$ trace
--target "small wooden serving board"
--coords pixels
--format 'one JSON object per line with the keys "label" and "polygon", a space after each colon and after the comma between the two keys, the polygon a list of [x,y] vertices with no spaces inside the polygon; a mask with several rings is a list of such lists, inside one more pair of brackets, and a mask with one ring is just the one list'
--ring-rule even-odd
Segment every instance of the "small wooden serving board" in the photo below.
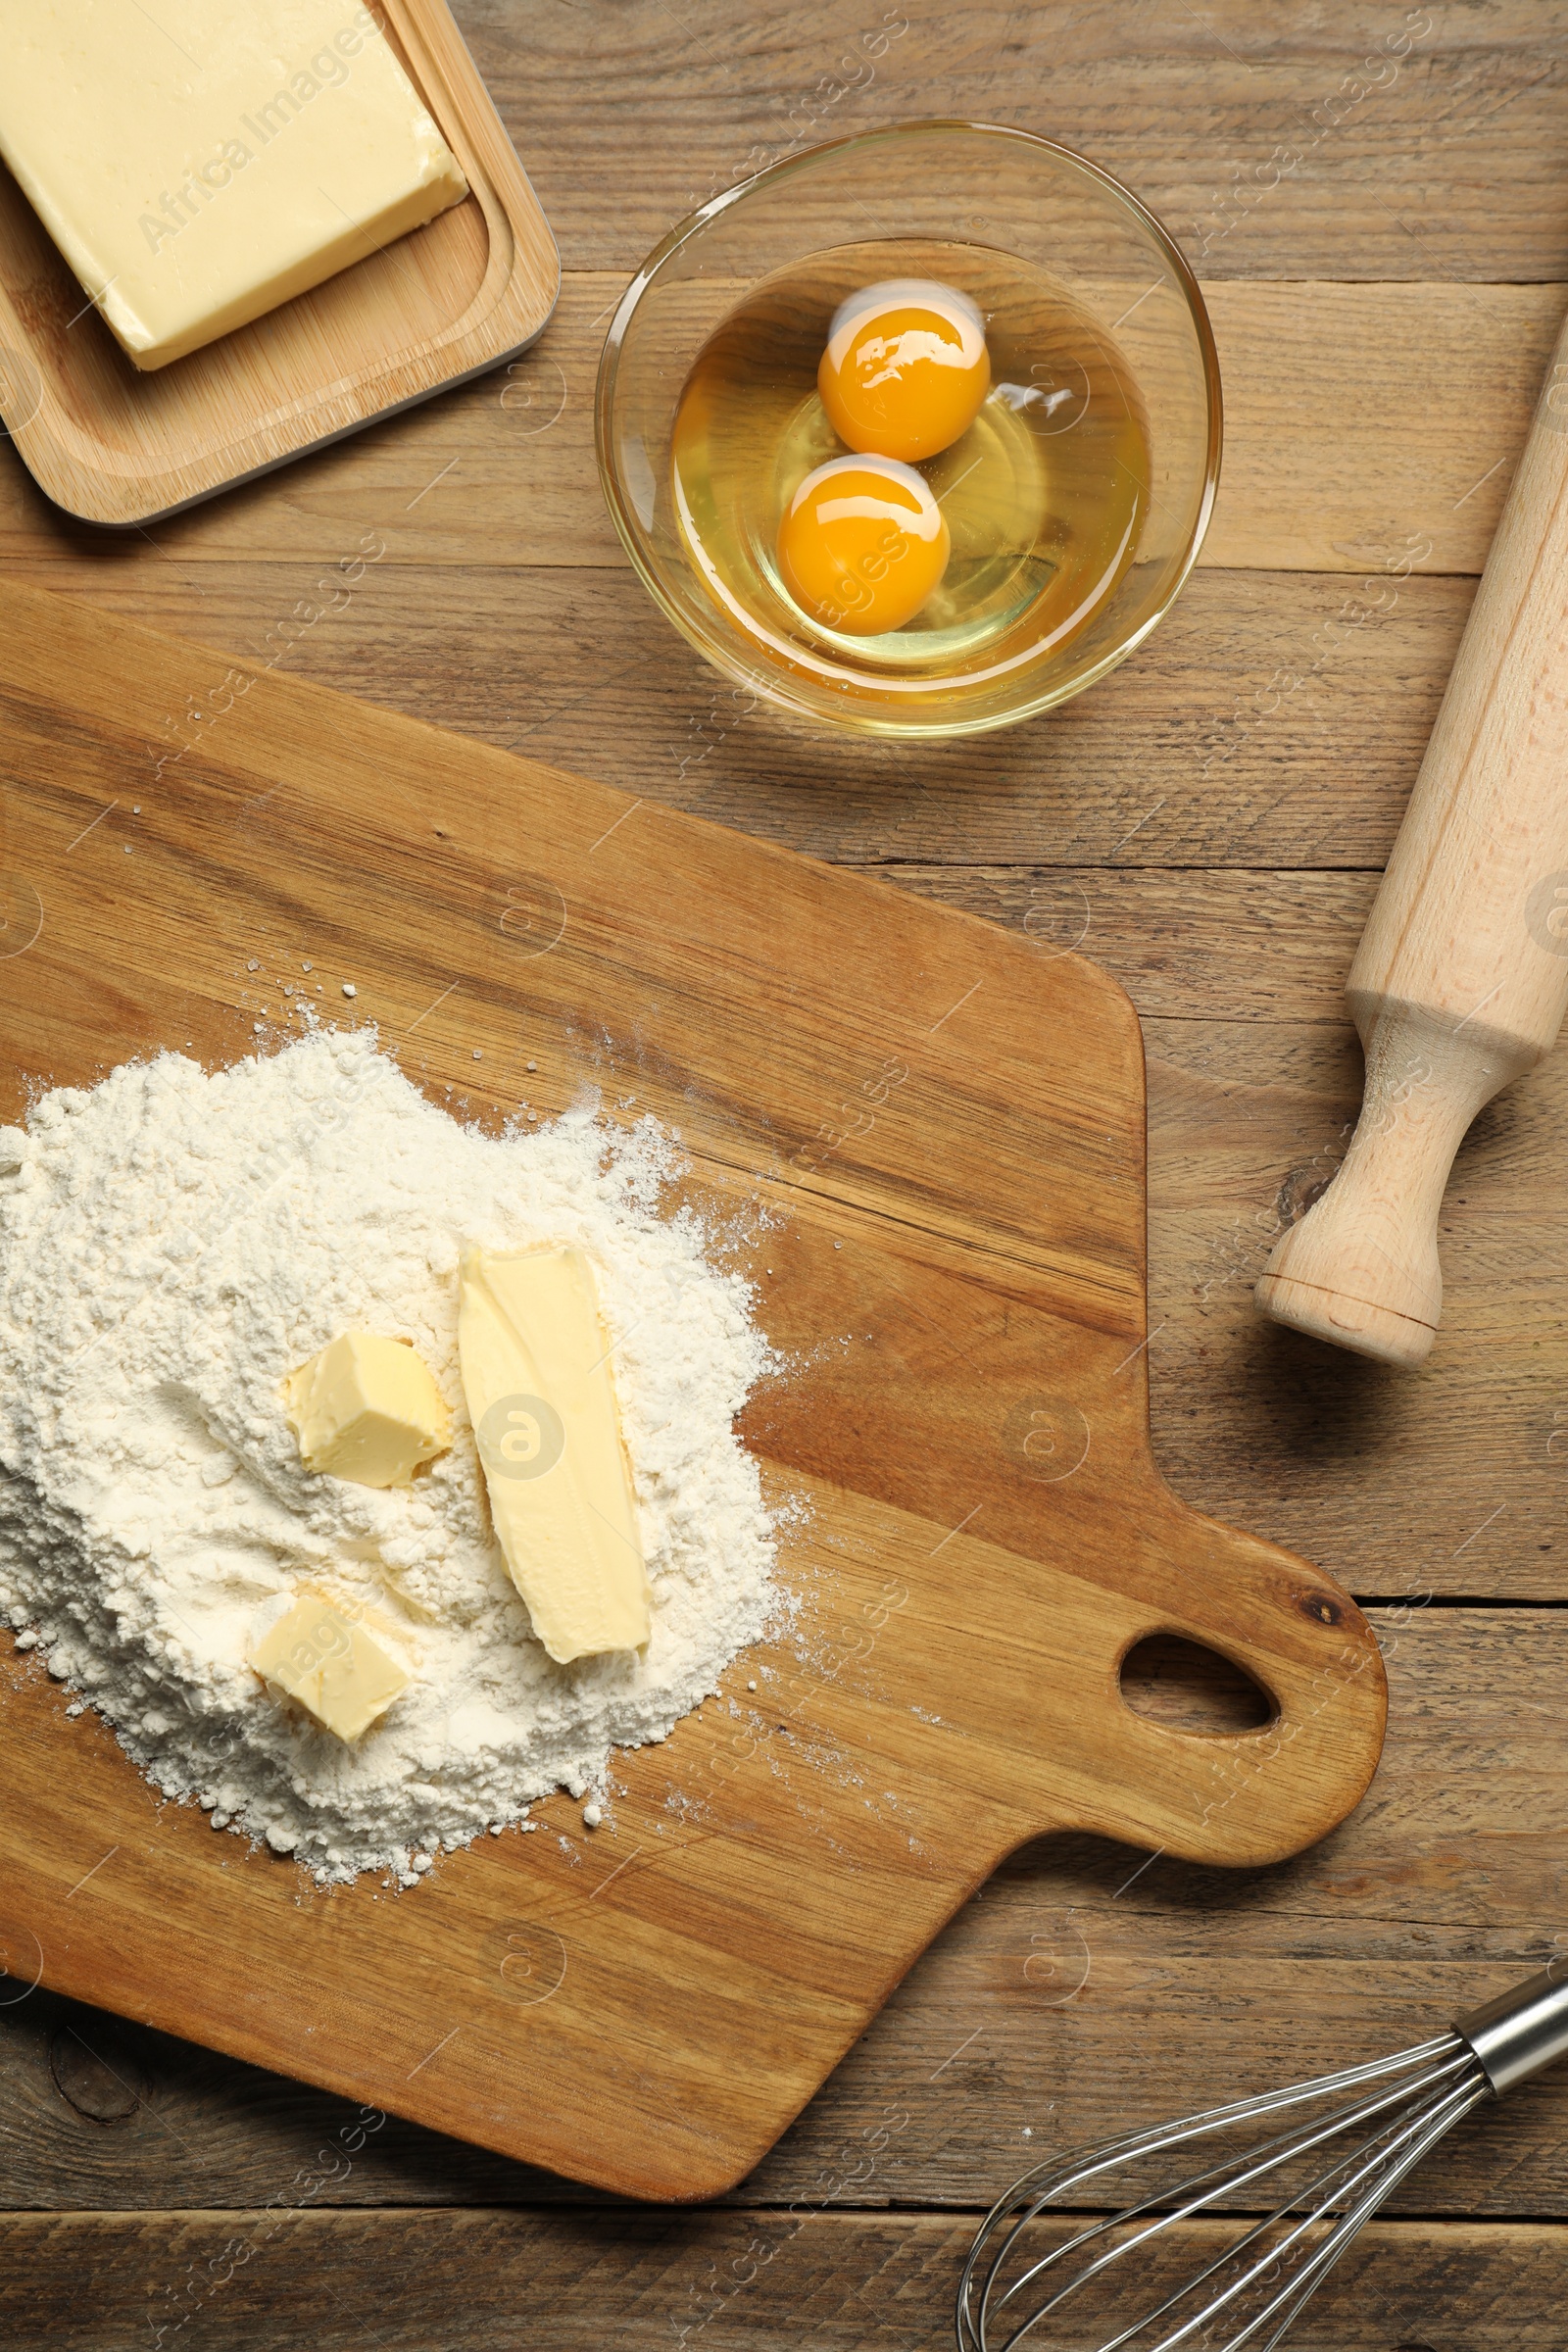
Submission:
{"label": "small wooden serving board", "polygon": [[[738,1259],[758,1280],[760,1320],[797,1369],[755,1398],[742,1423],[773,1497],[806,1506],[785,1539],[784,1579],[801,1603],[788,1637],[737,1659],[721,1695],[661,1744],[620,1757],[612,1823],[592,1833],[564,1797],[538,1808],[548,1832],[481,1839],[403,1896],[370,1882],[321,1894],[295,1868],[156,1799],[105,1731],[21,1657],[0,1671],[0,1935],[8,1971],[617,2192],[693,2199],[736,2181],[799,2110],[929,1939],[1004,1856],[1039,1832],[1078,1827],[1212,1864],[1262,1865],[1320,1838],[1359,1799],[1379,1756],[1386,1693],[1374,1640],[1349,1598],[1302,1560],[1204,1518],[1169,1494],[1150,1460],[1145,1367],[1145,1109],[1140,1028],[1125,995],[1091,963],[612,790],[18,589],[0,589],[0,744],[8,836],[0,853],[0,1118],[17,1118],[29,1082],[88,1084],[122,1058],[190,1040],[208,1062],[239,1056],[308,956],[339,1015],[373,1019],[411,1076],[488,1114],[561,1107],[597,1086],[612,1118],[652,1112],[683,1135],[696,1200],[768,1211]],[[1117,1677],[1132,1645],[1164,1631],[1223,1651],[1274,1696],[1276,1721],[1240,1738],[1176,1733],[1128,1709]],[[170,714],[200,711],[172,758]]]}
{"label": "small wooden serving board", "polygon": [[0,164],[0,418],[42,490],[70,513],[93,523],[128,528],[167,515],[517,355],[547,324],[559,290],[559,259],[548,223],[444,0],[372,0],[381,27],[463,169],[470,190],[464,202],[270,314],[158,371],[140,373],[99,317],[8,172]]}

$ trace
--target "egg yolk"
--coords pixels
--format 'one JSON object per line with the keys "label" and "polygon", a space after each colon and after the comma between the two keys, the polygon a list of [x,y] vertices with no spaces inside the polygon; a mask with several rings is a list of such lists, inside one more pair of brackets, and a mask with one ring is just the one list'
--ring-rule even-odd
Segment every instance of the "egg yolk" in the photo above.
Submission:
{"label": "egg yolk", "polygon": [[788,505],[778,533],[777,556],[785,584],[803,611],[825,626],[854,635],[876,635],[901,628],[918,612],[945,574],[951,548],[949,527],[926,482],[911,467],[885,458],[844,458],[829,462],[806,476]]}
{"label": "egg yolk", "polygon": [[853,451],[879,454],[911,463],[934,456],[959,438],[973,420],[992,384],[981,313],[967,296],[936,281],[888,280],[851,295],[836,311],[818,368],[818,392],[834,429]]}

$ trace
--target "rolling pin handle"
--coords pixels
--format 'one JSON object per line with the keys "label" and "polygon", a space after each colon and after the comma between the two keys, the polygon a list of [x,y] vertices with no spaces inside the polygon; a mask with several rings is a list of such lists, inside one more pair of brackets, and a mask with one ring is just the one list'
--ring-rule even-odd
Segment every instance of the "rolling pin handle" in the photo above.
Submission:
{"label": "rolling pin handle", "polygon": [[1380,1008],[1364,1004],[1354,1006],[1366,1043],[1366,1087],[1362,1112],[1341,1168],[1316,1203],[1278,1243],[1257,1285],[1257,1302],[1267,1315],[1298,1330],[1388,1364],[1414,1368],[1431,1350],[1443,1301],[1437,1224],[1446,1185],[1460,1143],[1480,1108],[1538,1055],[1520,1041],[1418,1007]]}

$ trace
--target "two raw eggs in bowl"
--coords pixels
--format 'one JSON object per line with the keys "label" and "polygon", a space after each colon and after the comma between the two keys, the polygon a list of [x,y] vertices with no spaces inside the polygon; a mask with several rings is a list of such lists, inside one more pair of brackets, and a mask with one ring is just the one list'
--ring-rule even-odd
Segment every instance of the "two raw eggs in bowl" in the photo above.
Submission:
{"label": "two raw eggs in bowl", "polygon": [[[704,207],[652,256],[615,315],[601,368],[597,416],[601,465],[612,514],[647,587],[702,653],[757,694],[840,725],[907,736],[956,734],[1010,722],[1060,700],[1118,661],[1164,610],[1194,557],[1211,501],[1218,450],[1217,378],[1199,295],[1164,233],[1104,174],[1031,135],[952,122],[904,125],[791,159]],[[1116,330],[1132,311],[1134,350]]]}
{"label": "two raw eggs in bowl", "polygon": [[805,477],[785,507],[776,548],[783,583],[807,615],[852,635],[877,635],[904,627],[922,609],[946,572],[953,540],[940,505],[916,465],[945,451],[967,431],[992,386],[982,317],[967,296],[934,281],[891,280],[861,289],[839,305],[817,368],[817,392],[830,425],[854,455],[831,459]]}
{"label": "two raw eggs in bowl", "polygon": [[1130,370],[1066,294],[1008,255],[901,240],[822,251],[751,288],[702,346],[682,391],[671,439],[670,489],[687,561],[726,618],[755,644],[802,668],[824,663],[859,697],[890,702],[911,691],[950,696],[1085,626],[1134,558],[1148,506],[1149,455],[1143,401]]}

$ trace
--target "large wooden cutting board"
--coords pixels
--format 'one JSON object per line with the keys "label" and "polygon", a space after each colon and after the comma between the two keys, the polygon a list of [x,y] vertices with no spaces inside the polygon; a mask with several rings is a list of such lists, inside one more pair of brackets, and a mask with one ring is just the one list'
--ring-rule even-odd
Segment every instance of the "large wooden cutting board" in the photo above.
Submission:
{"label": "large wooden cutting board", "polygon": [[[484,1838],[402,1897],[366,1882],[331,1894],[150,1792],[107,1734],[21,1656],[0,1666],[0,1927],[8,1971],[614,2190],[690,2199],[737,2180],[802,2106],[927,1941],[1003,1856],[1039,1832],[1074,1826],[1213,1864],[1264,1864],[1323,1836],[1360,1797],[1379,1755],[1385,1689],[1373,1638],[1348,1597],[1306,1563],[1187,1509],[1153,1471],[1146,1424],[1144,1074],[1137,1018],[1117,986],[1088,962],[585,781],[116,623],[39,593],[0,589],[0,764],[4,780],[0,1116],[15,1118],[29,1081],[86,1083],[123,1057],[190,1039],[209,1060],[243,1054],[306,956],[341,1012],[375,1020],[413,1077],[499,1112],[603,1092],[610,1117],[655,1112],[684,1136],[697,1197],[766,1202],[771,1219],[750,1255],[769,1332],[799,1369],[754,1401],[743,1426],[773,1494],[808,1504],[784,1560],[802,1611],[790,1640],[736,1661],[720,1701],[621,1764],[612,1826],[590,1834],[564,1797],[541,1808],[553,1834]],[[1117,1677],[1131,1645],[1164,1631],[1223,1651],[1274,1697],[1275,1722],[1239,1738],[1179,1734],[1128,1709]]]}

